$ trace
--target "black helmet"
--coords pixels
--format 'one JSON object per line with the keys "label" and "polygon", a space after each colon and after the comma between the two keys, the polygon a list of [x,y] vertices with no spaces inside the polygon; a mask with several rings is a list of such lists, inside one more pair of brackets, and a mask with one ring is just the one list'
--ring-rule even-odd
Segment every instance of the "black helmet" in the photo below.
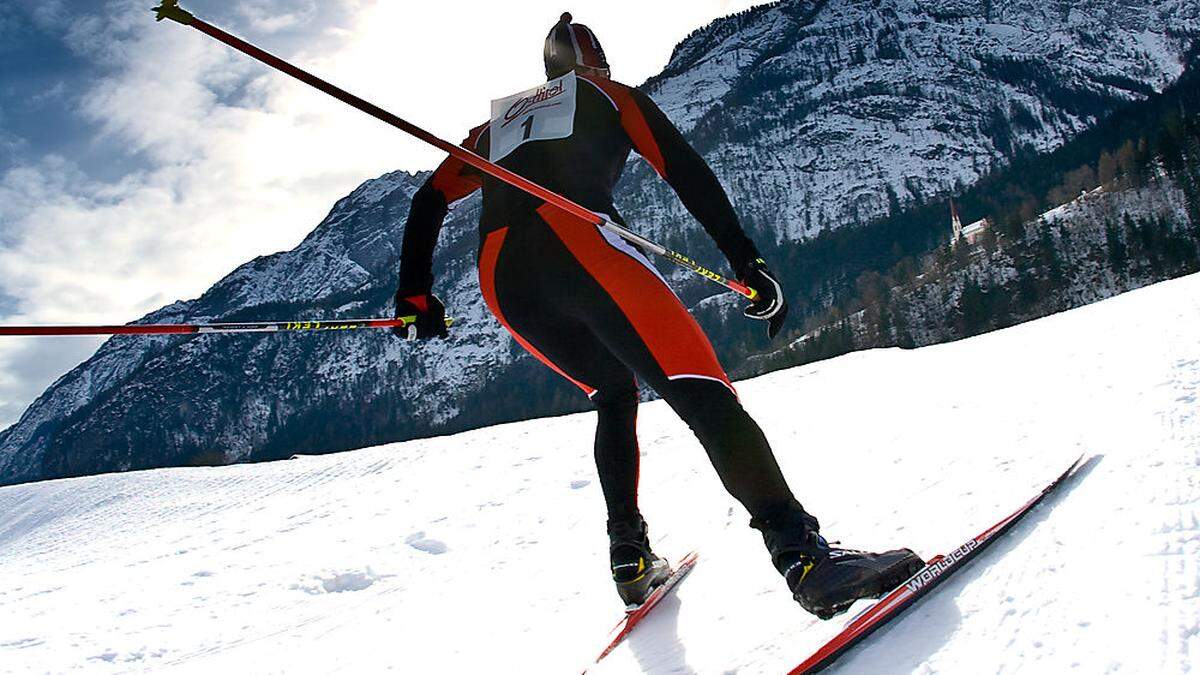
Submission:
{"label": "black helmet", "polygon": [[609,67],[604,51],[594,33],[584,25],[571,23],[572,17],[570,13],[564,13],[557,24],[552,28],[545,42],[544,54],[546,73],[547,77],[551,79],[564,75],[578,66],[607,71]]}

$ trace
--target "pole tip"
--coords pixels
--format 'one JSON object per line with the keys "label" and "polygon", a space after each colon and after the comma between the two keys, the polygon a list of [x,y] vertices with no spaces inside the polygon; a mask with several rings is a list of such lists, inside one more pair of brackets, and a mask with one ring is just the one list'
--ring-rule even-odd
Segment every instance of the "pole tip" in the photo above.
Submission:
{"label": "pole tip", "polygon": [[152,9],[156,14],[156,21],[160,22],[165,19],[169,19],[185,25],[189,25],[194,21],[195,16],[178,6],[178,0],[162,0],[160,5]]}

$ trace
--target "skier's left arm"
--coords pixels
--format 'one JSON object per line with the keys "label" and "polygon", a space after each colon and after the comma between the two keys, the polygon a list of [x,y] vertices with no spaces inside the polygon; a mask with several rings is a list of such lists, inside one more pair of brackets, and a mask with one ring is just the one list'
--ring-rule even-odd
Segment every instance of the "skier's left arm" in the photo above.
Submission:
{"label": "skier's left arm", "polygon": [[631,87],[628,91],[634,108],[622,110],[622,122],[636,149],[672,187],[688,210],[702,225],[729,261],[739,280],[760,293],[745,311],[747,317],[770,321],[769,336],[774,337],[781,329],[787,314],[787,306],[781,286],[741,226],[728,196],[711,168],[649,96]]}
{"label": "skier's left arm", "polygon": [[[444,320],[444,306],[432,292],[433,281],[432,266],[434,251],[450,204],[474,193],[482,184],[482,173],[456,158],[448,157],[414,195],[404,233],[402,246],[398,289],[396,295],[396,317],[417,316],[416,325],[396,330],[397,334],[407,338],[446,337],[447,331]],[[462,145],[472,150],[487,125],[474,129]]]}

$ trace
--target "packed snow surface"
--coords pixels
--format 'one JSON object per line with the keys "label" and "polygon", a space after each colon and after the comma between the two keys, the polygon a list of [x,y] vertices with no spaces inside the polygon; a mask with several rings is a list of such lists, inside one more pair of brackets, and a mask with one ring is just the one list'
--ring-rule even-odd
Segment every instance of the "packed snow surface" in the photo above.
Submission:
{"label": "packed snow surface", "polygon": [[[603,506],[591,459],[592,416],[584,415],[520,423],[441,438],[271,464],[151,471],[0,488],[0,672],[363,672],[579,672],[599,650],[622,609],[607,577]],[[744,403],[765,428],[795,489],[829,537],[860,548],[911,546],[927,556],[952,549],[1025,501],[1081,453],[1100,458],[967,569],[840,663],[841,672],[1189,672],[1200,660],[1200,275],[1130,293],[1083,309],[970,340],[908,352],[892,350],[861,353],[740,383]],[[725,495],[694,438],[660,402],[642,409],[642,503],[658,551],[673,559],[696,547],[703,556],[695,571],[595,673],[781,673],[794,666],[846,621],[818,622],[792,602],[740,507]]]}

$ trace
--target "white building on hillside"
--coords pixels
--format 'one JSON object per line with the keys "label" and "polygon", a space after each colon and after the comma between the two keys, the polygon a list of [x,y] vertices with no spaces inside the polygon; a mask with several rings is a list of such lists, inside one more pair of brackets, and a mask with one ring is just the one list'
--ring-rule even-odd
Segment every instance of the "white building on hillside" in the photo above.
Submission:
{"label": "white building on hillside", "polygon": [[952,236],[951,243],[952,247],[956,246],[962,238],[969,244],[973,245],[977,243],[985,231],[991,227],[992,223],[988,218],[984,218],[963,227],[956,202],[952,199],[950,203],[952,222]]}

